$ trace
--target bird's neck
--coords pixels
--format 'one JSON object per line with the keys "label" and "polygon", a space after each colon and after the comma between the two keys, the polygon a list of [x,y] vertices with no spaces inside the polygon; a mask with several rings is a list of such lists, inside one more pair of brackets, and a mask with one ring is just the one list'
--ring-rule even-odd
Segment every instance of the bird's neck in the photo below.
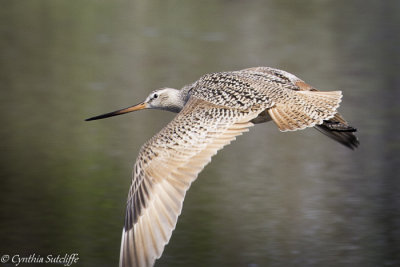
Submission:
{"label": "bird's neck", "polygon": [[166,109],[167,110],[173,112],[178,113],[182,110],[185,105],[187,101],[188,96],[188,92],[187,91],[174,89],[173,93],[170,95],[171,101]]}
{"label": "bird's neck", "polygon": [[181,106],[180,110],[184,107],[189,99],[190,95],[190,91],[194,86],[194,84],[195,83],[184,86],[181,90],[178,90],[179,93],[178,93],[180,101]]}

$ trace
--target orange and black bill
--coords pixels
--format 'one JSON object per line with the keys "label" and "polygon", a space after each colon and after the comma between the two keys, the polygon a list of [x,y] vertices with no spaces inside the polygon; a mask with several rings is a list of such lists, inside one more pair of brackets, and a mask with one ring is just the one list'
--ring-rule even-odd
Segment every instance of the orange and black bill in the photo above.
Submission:
{"label": "orange and black bill", "polygon": [[115,111],[108,113],[92,117],[85,120],[85,121],[89,121],[107,118],[110,117],[120,115],[131,112],[139,110],[146,109],[147,108],[147,104],[144,102],[143,102],[136,105],[126,108]]}

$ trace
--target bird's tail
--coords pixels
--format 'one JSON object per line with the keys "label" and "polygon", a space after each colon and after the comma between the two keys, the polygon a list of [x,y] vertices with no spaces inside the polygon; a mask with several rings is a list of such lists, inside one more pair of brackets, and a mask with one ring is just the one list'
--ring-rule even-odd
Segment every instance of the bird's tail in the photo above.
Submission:
{"label": "bird's tail", "polygon": [[359,142],[358,138],[353,134],[358,130],[353,127],[349,125],[339,113],[336,113],[333,117],[327,120],[324,120],[322,124],[314,126],[316,129],[327,136],[351,149],[354,149],[359,146]]}

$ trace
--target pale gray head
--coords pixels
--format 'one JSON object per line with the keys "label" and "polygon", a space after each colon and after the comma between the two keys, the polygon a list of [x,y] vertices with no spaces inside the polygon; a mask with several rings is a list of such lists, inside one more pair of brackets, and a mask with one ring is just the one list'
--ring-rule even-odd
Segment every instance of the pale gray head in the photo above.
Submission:
{"label": "pale gray head", "polygon": [[144,102],[145,103],[147,104],[146,108],[154,109],[158,109],[165,110],[173,112],[178,112],[183,108],[184,104],[184,102],[181,95],[180,90],[179,90],[172,88],[163,88],[152,91],[149,95]]}
{"label": "pale gray head", "polygon": [[86,121],[96,120],[127,113],[139,110],[146,109],[158,109],[165,110],[173,112],[180,112],[184,105],[186,97],[182,95],[182,91],[172,88],[161,88],[151,92],[147,98],[142,102],[133,106],[115,111],[104,114],[90,118],[86,119]]}

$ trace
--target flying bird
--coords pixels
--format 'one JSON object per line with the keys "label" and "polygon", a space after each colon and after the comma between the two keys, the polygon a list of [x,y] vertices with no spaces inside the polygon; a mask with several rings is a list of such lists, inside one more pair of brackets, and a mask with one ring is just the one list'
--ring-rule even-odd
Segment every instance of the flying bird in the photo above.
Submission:
{"label": "flying bird", "polygon": [[356,129],[349,125],[337,111],[342,97],[341,91],[319,91],[294,75],[282,70],[266,67],[256,67],[236,71],[207,74],[191,84],[185,86],[181,89],[163,88],[155,90],[142,102],[133,106],[87,119],[87,121],[101,119],[143,109],[158,109],[178,113],[173,120],[142,146],[134,166],[132,182],[129,190],[124,224],[122,236],[119,267],[153,266],[156,260],[161,257],[164,247],[168,243],[182,209],[182,205],[186,192],[199,173],[217,152],[255,124],[273,121],[281,131],[294,131],[312,127],[352,150],[360,144],[354,133]]}

